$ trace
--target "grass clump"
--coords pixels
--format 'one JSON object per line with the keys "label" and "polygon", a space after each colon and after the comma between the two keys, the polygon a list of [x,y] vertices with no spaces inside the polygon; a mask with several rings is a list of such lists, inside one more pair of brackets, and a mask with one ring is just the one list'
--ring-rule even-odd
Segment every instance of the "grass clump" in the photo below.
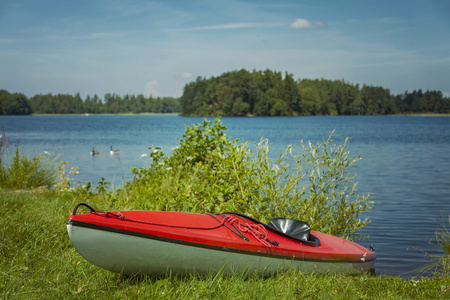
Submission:
{"label": "grass clump", "polygon": [[284,217],[306,221],[316,230],[351,239],[357,239],[356,231],[369,223],[368,219],[360,220],[361,214],[370,210],[372,206],[368,195],[357,195],[355,176],[351,171],[360,157],[352,158],[346,150],[348,139],[341,145],[334,145],[333,131],[328,138],[316,145],[300,142],[300,154],[296,154],[293,146],[288,146],[275,163],[269,157],[270,146],[267,140],[261,140],[252,151],[248,143],[230,139],[224,132],[227,128],[221,122],[219,118],[213,122],[206,120],[201,124],[194,124],[186,129],[178,147],[174,148],[172,155],[167,156],[157,147],[150,148],[152,161],[148,168],[132,169],[136,179],[125,186],[131,201],[125,199],[119,200],[120,205],[139,209],[181,211],[203,213],[214,213],[226,211],[235,211],[247,214],[264,222],[276,217]]}
{"label": "grass clump", "polygon": [[[439,256],[430,255],[429,253],[425,252],[426,255],[432,259],[433,263],[424,267],[423,270],[426,271],[430,270],[437,274],[449,277],[450,275],[450,233],[443,217],[441,215],[441,219],[439,222],[441,227],[439,231],[435,232],[434,237],[430,242],[436,243],[439,248],[441,255]],[[448,221],[450,225],[450,216],[448,216]]]}
{"label": "grass clump", "polygon": [[20,147],[16,146],[12,157],[7,155],[7,148],[9,147],[4,130],[0,137],[0,189],[28,190],[43,187],[49,188],[56,182],[58,165],[57,161],[58,157],[57,155],[53,155],[46,151],[42,154],[36,155],[31,158],[25,155],[22,155]]}
{"label": "grass clump", "polygon": [[70,178],[78,173],[78,166],[73,166],[69,169],[67,162],[59,161],[59,155],[45,151],[41,154],[35,155],[31,157],[22,154],[21,147],[17,146],[14,149],[14,155],[11,156],[8,152],[9,145],[4,130],[0,136],[0,189],[11,190],[22,190],[45,189],[53,188],[62,191],[67,191],[68,189],[77,187],[78,182]]}
{"label": "grass clump", "polygon": [[19,147],[15,147],[15,154],[9,166],[0,166],[0,187],[4,189],[14,189],[27,190],[42,187],[50,187],[55,183],[57,176],[57,164],[54,157],[50,157],[50,154],[44,153],[30,158],[27,156],[21,155],[21,151]]}
{"label": "grass clump", "polygon": [[[442,256],[436,260],[436,265],[438,269],[443,275],[448,276],[450,275],[450,233],[447,227],[443,221],[441,224],[442,226],[440,231],[436,232],[436,240],[441,249],[442,253]],[[448,219],[450,225],[450,215]]]}

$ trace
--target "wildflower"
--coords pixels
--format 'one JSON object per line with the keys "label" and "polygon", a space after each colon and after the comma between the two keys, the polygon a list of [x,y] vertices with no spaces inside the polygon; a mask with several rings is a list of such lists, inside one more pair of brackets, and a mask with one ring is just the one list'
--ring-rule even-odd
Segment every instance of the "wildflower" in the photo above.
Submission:
{"label": "wildflower", "polygon": [[141,155],[140,158],[143,158],[147,156],[147,153],[146,155],[145,153]]}
{"label": "wildflower", "polygon": [[186,159],[187,160],[189,161],[193,159],[193,157],[191,156],[187,156]]}
{"label": "wildflower", "polygon": [[365,258],[367,255],[367,253],[364,253],[362,258],[361,259],[362,262],[365,262],[366,259]]}
{"label": "wildflower", "polygon": [[416,284],[420,282],[418,281],[413,279],[411,279],[410,283],[411,281],[412,285],[416,287],[418,285]]}

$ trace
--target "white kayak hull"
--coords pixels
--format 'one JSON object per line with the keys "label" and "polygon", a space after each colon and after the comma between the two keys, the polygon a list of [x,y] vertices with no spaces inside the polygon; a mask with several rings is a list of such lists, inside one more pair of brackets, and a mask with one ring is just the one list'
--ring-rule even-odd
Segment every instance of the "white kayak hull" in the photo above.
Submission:
{"label": "white kayak hull", "polygon": [[256,273],[264,275],[268,275],[291,268],[305,272],[356,274],[370,270],[373,265],[373,261],[366,261],[362,258],[360,262],[350,261],[332,261],[305,259],[301,257],[289,258],[262,253],[257,253],[222,247],[217,247],[157,237],[139,236],[118,232],[101,230],[92,228],[77,226],[68,223],[67,228],[71,241],[78,252],[88,261],[104,269],[126,275],[135,274],[162,274],[169,273],[184,274],[188,273],[207,274],[222,271],[227,274],[240,273]]}

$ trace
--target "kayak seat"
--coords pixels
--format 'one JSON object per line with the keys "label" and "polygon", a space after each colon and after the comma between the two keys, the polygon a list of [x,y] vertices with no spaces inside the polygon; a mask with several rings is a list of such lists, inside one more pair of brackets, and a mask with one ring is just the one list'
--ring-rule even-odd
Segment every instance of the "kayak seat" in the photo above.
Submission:
{"label": "kayak seat", "polygon": [[320,246],[320,240],[315,236],[311,234],[311,227],[307,222],[291,219],[278,217],[273,219],[267,224],[265,224],[253,218],[241,213],[235,212],[225,212],[222,214],[229,214],[245,218],[257,224],[261,224],[270,229],[278,234],[282,235],[306,245],[317,247]]}
{"label": "kayak seat", "polygon": [[275,218],[268,222],[267,226],[268,226],[298,240],[305,242],[312,242],[314,243],[317,238],[310,234],[311,230],[310,226],[307,222],[291,219],[277,217],[279,218]]}

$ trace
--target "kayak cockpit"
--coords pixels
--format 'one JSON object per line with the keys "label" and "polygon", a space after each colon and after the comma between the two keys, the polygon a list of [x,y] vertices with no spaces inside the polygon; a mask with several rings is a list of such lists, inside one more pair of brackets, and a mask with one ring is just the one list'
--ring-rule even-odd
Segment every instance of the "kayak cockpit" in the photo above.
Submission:
{"label": "kayak cockpit", "polygon": [[311,229],[310,225],[306,222],[293,219],[285,218],[278,217],[273,219],[266,224],[263,223],[244,214],[235,212],[226,212],[223,214],[227,214],[236,215],[248,219],[255,223],[264,225],[268,229],[278,234],[301,243],[307,245],[316,247],[320,246],[320,240],[315,236],[311,234]]}

